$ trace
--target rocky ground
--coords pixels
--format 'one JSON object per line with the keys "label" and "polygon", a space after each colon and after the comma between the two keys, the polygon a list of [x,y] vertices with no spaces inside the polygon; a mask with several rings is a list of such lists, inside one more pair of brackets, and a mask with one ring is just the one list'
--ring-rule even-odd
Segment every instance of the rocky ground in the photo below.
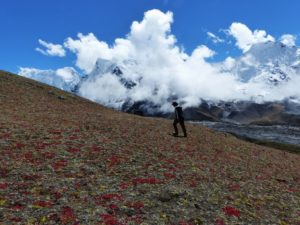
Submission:
{"label": "rocky ground", "polygon": [[198,125],[188,124],[188,138],[175,138],[168,134],[172,132],[172,122],[166,119],[148,118],[117,112],[64,92],[20,77],[0,72],[0,224],[106,224],[110,225],[129,224],[270,224],[300,224],[300,155],[259,146],[239,140],[229,135],[219,134]]}

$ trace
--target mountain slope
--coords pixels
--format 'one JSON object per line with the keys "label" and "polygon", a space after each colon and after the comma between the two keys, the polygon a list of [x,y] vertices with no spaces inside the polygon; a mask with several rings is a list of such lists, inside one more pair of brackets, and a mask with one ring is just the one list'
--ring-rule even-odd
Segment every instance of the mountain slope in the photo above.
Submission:
{"label": "mountain slope", "polygon": [[11,74],[0,71],[0,222],[7,224],[139,224],[144,223],[152,224],[299,224],[300,186],[299,164],[300,156],[244,142],[228,135],[220,134],[199,126],[187,124],[189,138],[175,138],[169,135],[172,128],[172,121],[164,119],[146,118],[114,111],[60,90]]}

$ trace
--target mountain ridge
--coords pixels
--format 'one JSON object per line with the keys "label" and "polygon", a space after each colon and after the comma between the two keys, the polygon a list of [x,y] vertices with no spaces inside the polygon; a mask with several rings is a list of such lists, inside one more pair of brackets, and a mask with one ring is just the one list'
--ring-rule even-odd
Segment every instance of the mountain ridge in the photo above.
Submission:
{"label": "mountain ridge", "polygon": [[[200,95],[194,96],[197,91],[187,88],[182,88],[181,83],[188,83],[193,82],[183,80],[180,82],[174,78],[172,74],[164,75],[165,69],[151,71],[151,68],[135,59],[128,59],[118,62],[113,60],[101,59],[96,60],[95,66],[91,73],[81,76],[75,71],[67,68],[59,73],[57,71],[50,80],[50,75],[45,72],[39,76],[39,70],[31,74],[22,71],[23,75],[58,87],[112,108],[128,112],[136,112],[140,114],[155,116],[168,114],[173,111],[169,103],[175,100],[179,101],[185,108],[196,109],[203,114],[203,118],[207,117],[207,112],[201,111],[202,106],[208,102],[216,106],[227,104],[236,104],[237,111],[243,111],[243,109],[237,109],[238,106],[251,102],[255,104],[267,105],[271,102],[285,106],[289,104],[292,106],[296,104],[300,105],[299,95],[296,85],[300,79],[300,52],[298,47],[286,45],[280,42],[274,42],[270,41],[265,43],[259,43],[254,45],[246,52],[241,56],[237,58],[228,58],[223,62],[213,64],[213,69],[220,72],[219,76],[230,77],[235,79],[235,85],[229,88],[236,88],[236,90],[226,90],[226,84],[222,88],[227,92],[236,92],[230,99],[214,98],[208,99]],[[214,83],[212,82],[207,92],[214,92]],[[161,73],[161,82],[154,77],[157,72]],[[65,76],[69,78],[64,84],[60,84]],[[217,119],[227,119],[229,118],[218,116]],[[300,114],[299,110],[295,113],[293,114]],[[287,118],[286,114],[281,118]],[[189,63],[184,60],[184,64]],[[225,108],[221,109],[226,112]]]}

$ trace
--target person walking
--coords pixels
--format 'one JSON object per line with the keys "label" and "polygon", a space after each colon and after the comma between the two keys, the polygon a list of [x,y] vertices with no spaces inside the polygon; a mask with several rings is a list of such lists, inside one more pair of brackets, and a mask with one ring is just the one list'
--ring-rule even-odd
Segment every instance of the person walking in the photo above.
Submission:
{"label": "person walking", "polygon": [[184,134],[184,137],[187,137],[187,134],[184,122],[183,111],[181,106],[179,106],[177,102],[173,102],[172,105],[175,109],[175,118],[173,124],[175,133],[174,131],[173,136],[178,136],[178,131],[177,124],[179,123],[181,127]]}

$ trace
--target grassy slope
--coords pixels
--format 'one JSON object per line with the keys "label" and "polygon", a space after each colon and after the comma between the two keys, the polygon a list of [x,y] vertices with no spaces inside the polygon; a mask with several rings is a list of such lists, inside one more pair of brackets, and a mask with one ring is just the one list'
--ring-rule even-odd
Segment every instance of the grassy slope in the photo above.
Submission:
{"label": "grassy slope", "polygon": [[[14,224],[68,224],[113,224],[193,224],[300,224],[300,155],[293,154],[241,141],[229,135],[219,134],[197,125],[187,124],[189,138],[175,138],[169,135],[172,131],[171,120],[152,118],[145,118],[114,111],[75,96],[30,80],[0,72],[0,223]],[[64,95],[64,100],[57,98]]]}

